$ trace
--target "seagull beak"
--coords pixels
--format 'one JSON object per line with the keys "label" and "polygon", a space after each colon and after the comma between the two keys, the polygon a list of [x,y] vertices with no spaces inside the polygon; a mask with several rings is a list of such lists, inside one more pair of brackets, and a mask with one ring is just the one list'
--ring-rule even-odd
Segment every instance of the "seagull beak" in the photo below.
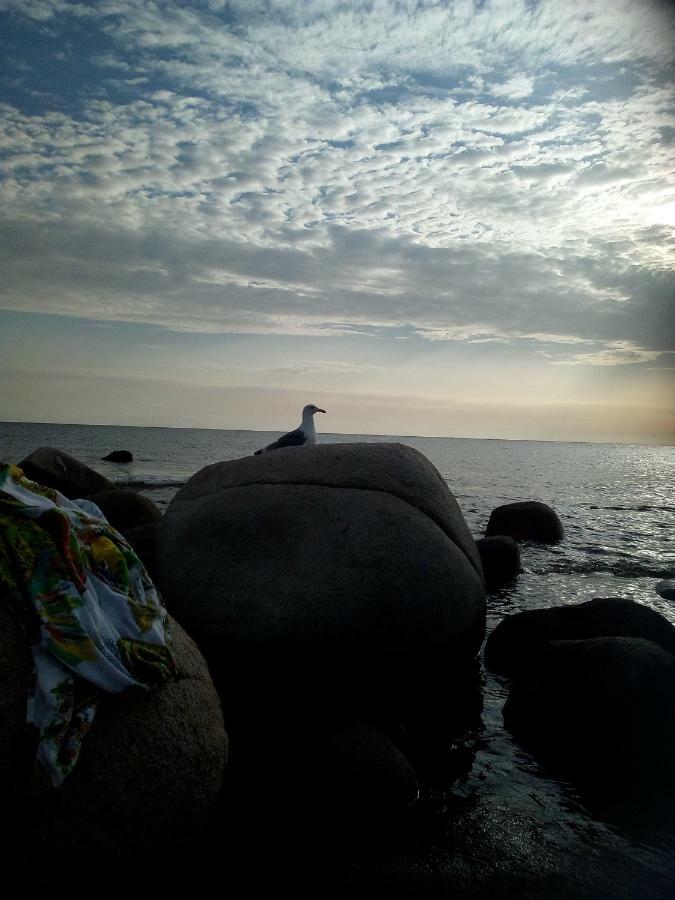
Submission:
{"label": "seagull beak", "polygon": [[317,408],[317,412],[324,413],[325,415],[326,411],[325,409]]}

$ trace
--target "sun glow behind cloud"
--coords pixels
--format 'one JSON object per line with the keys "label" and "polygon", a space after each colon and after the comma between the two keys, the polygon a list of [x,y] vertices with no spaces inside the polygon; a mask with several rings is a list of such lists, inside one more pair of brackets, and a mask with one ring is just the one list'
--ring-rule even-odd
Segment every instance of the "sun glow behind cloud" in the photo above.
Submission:
{"label": "sun glow behind cloud", "polygon": [[[50,355],[57,374],[104,377],[117,365],[139,381],[157,376],[157,351],[145,351],[128,328],[151,329],[167,385],[186,383],[188,368],[217,374],[221,387],[245,384],[301,391],[307,383],[326,393],[401,398],[420,414],[387,428],[434,433],[420,397],[456,409],[456,386],[469,403],[491,382],[520,406],[540,403],[533,382],[542,383],[562,403],[616,403],[618,424],[627,394],[667,414],[675,263],[673,149],[673,18],[659,2],[440,2],[172,3],[157,5],[135,0],[71,3],[64,0],[1,0],[8,66],[0,87],[0,239],[4,254],[0,308],[22,318],[26,343],[15,362],[8,346],[3,367],[40,372],[41,315],[68,317],[70,336],[87,336],[94,360],[81,348]],[[234,407],[220,419],[203,409],[203,425],[238,425]],[[92,321],[115,326],[114,342],[87,327]],[[647,440],[668,440],[666,425],[643,433]],[[478,430],[499,434],[493,409]],[[186,420],[185,404],[174,403],[174,425]],[[243,359],[236,360],[238,340],[247,346]],[[455,434],[450,411],[442,428]],[[537,434],[532,416],[523,433]]]}

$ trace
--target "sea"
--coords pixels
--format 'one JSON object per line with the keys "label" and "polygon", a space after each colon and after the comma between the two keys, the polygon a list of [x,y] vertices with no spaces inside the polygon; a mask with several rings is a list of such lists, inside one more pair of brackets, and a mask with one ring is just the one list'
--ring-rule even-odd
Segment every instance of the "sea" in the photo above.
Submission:
{"label": "sea", "polygon": [[[675,604],[656,594],[655,585],[661,580],[675,577],[675,537],[674,447],[540,441],[322,433],[320,443],[396,441],[416,448],[437,467],[454,495],[475,538],[483,535],[492,508],[514,501],[541,500],[555,509],[565,528],[565,539],[557,545],[521,544],[522,572],[514,585],[488,595],[488,632],[506,615],[527,609],[576,603],[596,597],[626,597],[653,608],[675,624]],[[672,817],[640,818],[591,810],[572,784],[554,775],[515,742],[503,726],[502,709],[508,693],[508,681],[484,671],[481,724],[464,738],[472,764],[456,782],[426,798],[442,817],[458,797],[493,804],[536,829],[546,829],[548,859],[563,855],[569,870],[592,863],[606,873],[606,884],[623,885],[617,896],[675,896],[675,838]],[[230,430],[15,423],[0,423],[0,461],[17,462],[41,445],[62,448],[119,485],[138,489],[164,510],[180,487],[199,469],[214,462],[246,456],[278,437],[278,433]],[[425,847],[417,843],[410,865],[444,867],[444,841],[436,835]],[[132,451],[134,462],[126,465],[103,462],[102,457],[119,448]]]}

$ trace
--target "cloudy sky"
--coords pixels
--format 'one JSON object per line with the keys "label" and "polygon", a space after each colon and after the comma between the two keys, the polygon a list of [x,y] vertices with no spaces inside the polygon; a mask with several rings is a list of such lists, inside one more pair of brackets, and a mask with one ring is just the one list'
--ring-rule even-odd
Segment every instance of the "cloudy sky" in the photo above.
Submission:
{"label": "cloudy sky", "polygon": [[270,429],[293,427],[301,404],[312,401],[328,409],[324,431],[643,442],[673,442],[675,247],[675,14],[661,0],[230,0],[0,0],[0,419]]}

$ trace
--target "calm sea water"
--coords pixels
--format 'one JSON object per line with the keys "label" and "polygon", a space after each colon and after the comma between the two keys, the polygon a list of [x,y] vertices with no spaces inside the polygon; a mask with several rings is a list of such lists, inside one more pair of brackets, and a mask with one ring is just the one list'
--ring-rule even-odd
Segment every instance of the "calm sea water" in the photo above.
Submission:
{"label": "calm sea water", "polygon": [[[460,504],[473,535],[481,536],[493,507],[510,501],[539,499],[553,506],[565,526],[566,539],[557,546],[521,545],[523,572],[515,586],[491,595],[488,600],[488,629],[509,613],[542,606],[575,603],[597,596],[627,596],[654,608],[675,624],[675,604],[658,597],[653,587],[659,580],[675,576],[674,481],[675,448],[599,444],[322,434],[320,442],[399,441],[422,451],[440,471]],[[675,885],[675,840],[669,824],[640,822],[639,828],[627,823],[606,822],[586,809],[571,785],[553,779],[503,730],[501,710],[507,695],[507,683],[486,673],[482,725],[465,739],[473,754],[471,770],[448,790],[456,795],[497,798],[502,806],[546,829],[554,851],[582,859],[592,850],[597,865],[598,853],[619,878],[643,879],[645,885]],[[5,423],[0,424],[0,460],[16,462],[40,445],[54,446],[69,452],[120,485],[134,485],[164,509],[181,484],[204,465],[250,454],[276,437],[278,433],[185,429]],[[102,462],[100,458],[115,449],[128,449],[134,454],[134,464],[123,466]],[[416,850],[438,862],[443,849],[435,846]]]}

